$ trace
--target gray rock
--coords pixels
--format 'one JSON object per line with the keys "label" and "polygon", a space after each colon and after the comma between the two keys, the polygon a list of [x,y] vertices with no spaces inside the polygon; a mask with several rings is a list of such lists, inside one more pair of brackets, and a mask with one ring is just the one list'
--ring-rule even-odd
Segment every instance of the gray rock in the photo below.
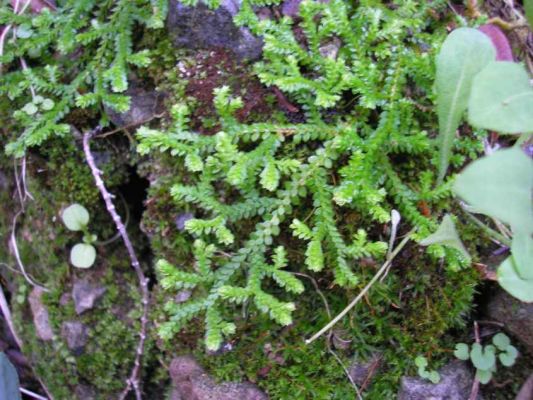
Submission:
{"label": "gray rock", "polygon": [[88,328],[82,323],[78,321],[67,321],[62,324],[61,335],[66,340],[68,348],[72,350],[75,355],[80,355],[83,351],[88,339]]}
{"label": "gray rock", "polygon": [[232,52],[240,59],[253,60],[259,58],[262,52],[262,40],[254,36],[247,28],[237,27],[233,22],[233,16],[239,11],[240,1],[236,0],[223,0],[218,8],[213,10],[201,3],[194,7],[189,7],[182,4],[177,0],[170,0],[167,22],[167,27],[174,45],[179,48],[200,49],[223,48]]}
{"label": "gray rock", "polygon": [[[145,89],[137,81],[130,81],[128,89],[123,93],[130,96],[130,107],[128,111],[120,113],[105,105],[105,110],[110,119],[116,126],[120,127],[138,125],[144,123],[163,111],[163,102],[165,95],[164,93]],[[98,155],[100,163],[105,163],[107,155],[105,152]]]}
{"label": "gray rock", "polygon": [[74,393],[75,391],[75,395],[78,400],[94,400],[96,399],[96,395],[95,390],[91,386],[80,384],[78,384],[75,388]]}
{"label": "gray rock", "polygon": [[54,335],[50,324],[48,311],[42,301],[42,296],[44,292],[41,288],[35,287],[31,292],[28,299],[30,304],[30,308],[33,316],[33,320],[36,330],[37,335],[40,339],[44,341],[51,341]]}
{"label": "gray rock", "polygon": [[195,359],[189,356],[181,356],[174,359],[171,363],[169,370],[173,383],[174,389],[170,397],[173,400],[266,400],[269,398],[254,385],[250,383],[226,383],[216,384],[214,380],[207,375],[201,366],[197,363]]}
{"label": "gray rock", "polygon": [[76,313],[79,315],[88,310],[93,308],[98,300],[105,294],[107,288],[88,283],[87,281],[79,281],[73,284],[72,296],[75,306]]}
{"label": "gray rock", "polygon": [[[299,14],[299,10],[300,4],[303,0],[285,0],[282,5],[281,10],[282,14],[286,16],[293,17],[297,17]],[[329,2],[329,0],[320,0],[320,2],[324,3]]]}
{"label": "gray rock", "polygon": [[380,369],[382,356],[377,353],[371,356],[367,361],[362,362],[358,360],[355,361],[349,366],[348,371],[349,375],[358,386],[368,386],[376,372]]}
{"label": "gray rock", "polygon": [[440,370],[441,379],[439,383],[435,384],[421,378],[415,377],[403,377],[401,380],[401,386],[398,395],[398,400],[468,400],[470,394],[474,376],[472,371],[468,367],[466,363],[458,360],[449,363]]}
{"label": "gray rock", "polygon": [[533,355],[533,303],[524,303],[514,298],[503,290],[498,288],[496,293],[492,297],[489,302],[486,309],[486,313],[489,318],[497,321],[505,325],[505,329],[523,343],[526,347],[529,353]]}
{"label": "gray rock", "polygon": [[186,213],[182,213],[177,216],[175,220],[175,222],[176,226],[179,231],[184,231],[185,227],[185,223],[189,220],[194,218],[194,214],[188,212]]}

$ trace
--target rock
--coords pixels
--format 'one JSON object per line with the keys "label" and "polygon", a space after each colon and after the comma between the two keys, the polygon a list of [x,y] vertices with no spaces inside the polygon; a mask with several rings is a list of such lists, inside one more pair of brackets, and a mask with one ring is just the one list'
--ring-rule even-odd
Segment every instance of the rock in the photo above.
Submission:
{"label": "rock", "polygon": [[486,313],[489,319],[498,321],[504,325],[506,330],[514,336],[524,344],[530,354],[533,354],[533,303],[524,303],[514,298],[502,289],[498,288],[496,292],[489,301],[486,308]]}
{"label": "rock", "polygon": [[179,231],[184,231],[185,229],[185,223],[189,220],[194,218],[194,214],[193,214],[189,212],[185,212],[187,213],[182,213],[177,216],[175,220],[175,222],[176,226]]}
{"label": "rock", "polygon": [[79,384],[75,387],[74,391],[75,395],[78,400],[94,400],[96,399],[96,395],[95,390],[91,386],[80,384]]}
{"label": "rock", "polygon": [[[123,93],[130,96],[130,107],[128,111],[120,113],[105,105],[105,110],[111,121],[118,127],[139,125],[153,118],[154,116],[163,112],[163,101],[166,94],[152,90],[148,90],[142,87],[141,84],[135,81],[130,81],[128,89]],[[107,157],[104,151],[99,157],[101,163],[106,161],[105,158]]]}
{"label": "rock", "polygon": [[74,301],[76,313],[79,315],[88,310],[93,308],[95,304],[106,292],[106,288],[90,284],[86,281],[80,281],[73,284],[72,297]]}
{"label": "rock", "polygon": [[282,5],[281,11],[283,15],[291,17],[296,17],[297,15],[298,17],[300,4],[302,0],[285,0]]}
{"label": "rock", "polygon": [[261,39],[256,37],[246,28],[236,26],[233,22],[233,16],[239,11],[240,1],[236,0],[222,0],[219,7],[213,10],[201,3],[194,7],[185,6],[177,0],[170,0],[167,22],[168,31],[174,45],[179,48],[200,49],[223,48],[232,52],[240,59],[254,60],[260,57],[263,43]]}
{"label": "rock", "polygon": [[382,355],[377,353],[371,356],[368,360],[364,362],[360,362],[359,360],[354,361],[348,368],[348,372],[353,381],[359,386],[363,386],[364,385],[368,387],[369,382],[371,382],[373,376],[374,376],[381,366]]}
{"label": "rock", "polygon": [[435,384],[418,377],[402,377],[400,389],[398,395],[398,400],[468,400],[470,394],[474,376],[472,371],[468,368],[466,363],[462,361],[457,360],[451,362],[445,366],[439,371],[441,378],[440,382]]}
{"label": "rock", "polygon": [[54,335],[50,324],[48,311],[42,301],[42,296],[44,292],[41,288],[35,287],[31,292],[28,299],[30,304],[31,311],[33,316],[33,320],[36,330],[37,335],[40,339],[44,341],[51,341]]}
{"label": "rock", "polygon": [[[300,4],[303,0],[285,0],[282,5],[281,7],[281,11],[283,15],[291,17],[297,17],[299,14],[299,10]],[[329,2],[329,0],[320,0],[320,2],[324,3]]]}
{"label": "rock", "polygon": [[190,356],[181,356],[174,359],[171,363],[169,370],[172,381],[173,381],[174,389],[169,399],[176,400],[266,400],[269,398],[254,385],[250,383],[226,383],[216,384],[214,380],[208,376],[200,365]]}
{"label": "rock", "polygon": [[524,384],[522,386],[515,400],[533,400],[533,374],[531,374]]}
{"label": "rock", "polygon": [[82,323],[78,321],[67,321],[62,324],[61,335],[66,340],[68,348],[72,350],[75,355],[80,355],[83,351],[88,339],[88,330],[86,326]]}

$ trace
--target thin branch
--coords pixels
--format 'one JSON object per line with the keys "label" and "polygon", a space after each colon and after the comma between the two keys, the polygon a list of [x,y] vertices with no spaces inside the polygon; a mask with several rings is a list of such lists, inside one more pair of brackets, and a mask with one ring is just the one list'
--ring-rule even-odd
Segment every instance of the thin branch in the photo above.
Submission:
{"label": "thin branch", "polygon": [[12,319],[10,310],[6,300],[2,286],[0,284],[0,309],[11,333],[12,334],[19,349],[22,349],[22,341],[17,334],[14,327]]}
{"label": "thin branch", "polygon": [[24,388],[20,387],[20,392],[28,396],[38,400],[48,400],[48,398],[40,395]]}
{"label": "thin branch", "polygon": [[137,400],[142,399],[140,384],[141,361],[144,351],[148,321],[148,309],[149,301],[148,280],[145,276],[135,252],[132,244],[120,216],[117,212],[112,200],[113,196],[107,190],[101,177],[102,173],[97,167],[90,149],[90,140],[101,128],[84,133],[83,138],[83,147],[86,159],[95,180],[95,183],[101,194],[105,202],[107,210],[114,222],[122,238],[130,259],[131,264],[137,275],[142,298],[141,300],[143,308],[141,319],[141,326],[139,334],[139,340],[136,351],[134,365],[129,378],[127,380],[127,385],[121,394],[119,398],[121,400],[125,399],[128,393],[133,389]]}
{"label": "thin branch", "polygon": [[[474,378],[470,395],[468,399],[469,400],[476,400],[478,396],[479,390],[480,381],[479,380],[475,375]],[[478,323],[477,321],[474,321],[474,328],[475,342],[479,344],[480,342],[480,337]]]}
{"label": "thin branch", "polygon": [[28,283],[33,286],[41,289],[46,292],[50,292],[47,288],[33,281],[27,273],[24,266],[19,253],[18,248],[16,237],[16,230],[17,220],[20,214],[24,212],[21,210],[16,213],[13,219],[12,223],[11,236],[10,240],[11,244],[11,248],[12,250],[20,270],[22,274]]}
{"label": "thin branch", "polygon": [[388,267],[396,256],[403,248],[409,240],[411,235],[414,231],[413,228],[406,236],[395,249],[390,256],[385,262],[372,279],[352,302],[332,320],[325,326],[319,331],[309,339],[305,340],[305,344],[310,344],[335,325],[339,321],[360,301],[373,285],[387,269]]}

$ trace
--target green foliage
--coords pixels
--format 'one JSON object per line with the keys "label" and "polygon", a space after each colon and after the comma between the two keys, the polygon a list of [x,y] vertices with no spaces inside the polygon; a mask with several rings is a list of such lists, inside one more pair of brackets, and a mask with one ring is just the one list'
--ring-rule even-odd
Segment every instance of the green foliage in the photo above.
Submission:
{"label": "green foliage", "polygon": [[498,280],[504,289],[517,298],[529,302],[533,301],[533,271],[531,267],[532,238],[533,230],[531,222],[533,218],[533,207],[531,203],[531,190],[533,190],[533,161],[519,148],[501,150],[490,156],[485,157],[470,164],[459,176],[454,185],[454,190],[456,194],[468,202],[476,211],[490,216],[510,225],[513,232],[512,251],[512,257],[503,262],[498,271]]}
{"label": "green foliage", "polygon": [[[437,58],[436,86],[437,92],[437,109],[439,120],[439,146],[440,150],[439,163],[439,180],[442,181],[447,171],[452,148],[453,140],[462,117],[467,108],[473,81],[475,76],[491,61],[495,60],[496,52],[489,38],[478,30],[470,28],[460,28],[453,31],[446,39]],[[484,86],[493,85],[492,81],[483,81]]]}
{"label": "green foliage", "polygon": [[5,399],[20,400],[21,398],[19,387],[19,380],[17,372],[15,368],[7,357],[4,352],[0,352],[0,398]]}
{"label": "green foliage", "polygon": [[[132,39],[136,31],[143,26],[158,28],[162,26],[167,8],[166,0],[142,0],[138,1],[118,0],[103,2],[91,0],[66,0],[54,12],[45,7],[39,15],[31,15],[29,11],[22,15],[15,15],[11,7],[4,1],[0,7],[0,20],[3,25],[12,24],[18,34],[15,40],[6,40],[4,51],[0,58],[0,62],[7,72],[3,74],[0,86],[0,94],[9,98],[15,111],[13,115],[18,129],[14,131],[6,148],[9,154],[22,156],[28,147],[39,145],[54,136],[63,136],[70,133],[70,128],[65,122],[65,118],[77,108],[98,110],[103,104],[120,112],[129,109],[129,98],[124,93],[128,86],[127,77],[132,68],[141,68],[150,64],[149,51],[145,49],[136,49]],[[28,59],[23,70],[19,69],[20,59]],[[107,120],[103,117],[101,123],[106,124]]]}
{"label": "green foliage", "polygon": [[72,231],[80,231],[84,232],[83,243],[79,243],[73,246],[70,253],[70,261],[75,267],[82,268],[89,268],[94,264],[96,257],[96,250],[92,244],[96,241],[96,236],[89,233],[87,227],[90,217],[86,208],[79,204],[72,204],[62,211],[61,217],[63,222],[67,228]]}
{"label": "green foliage", "polygon": [[459,237],[453,220],[449,214],[446,214],[443,219],[436,232],[435,232],[419,242],[421,245],[426,246],[434,244],[440,244],[454,248],[461,252],[466,259],[470,260],[470,256]]}
{"label": "green foliage", "polygon": [[470,124],[477,127],[510,134],[533,133],[533,116],[531,112],[533,108],[533,90],[528,73],[521,65],[510,62],[491,62],[480,72],[475,76],[469,101],[469,110],[468,117]]}
{"label": "green foliage", "polygon": [[[365,3],[355,7],[339,0],[327,3],[303,1],[301,11],[307,48],[301,46],[292,31],[293,22],[289,19],[263,21],[250,28],[263,35],[265,42],[264,60],[256,65],[257,74],[264,83],[280,87],[305,109],[307,122],[297,124],[239,123],[234,115],[244,102],[231,96],[227,87],[216,89],[214,103],[219,119],[219,132],[212,136],[201,136],[188,129],[188,108],[181,103],[173,107],[171,127],[166,132],[144,127],[137,132],[139,152],[143,154],[159,151],[168,152],[186,172],[173,177],[169,190],[177,209],[184,206],[195,214],[185,225],[186,232],[196,238],[193,264],[181,256],[176,264],[167,254],[157,265],[165,289],[174,293],[185,288],[193,290],[193,296],[182,305],[170,300],[164,307],[169,319],[160,326],[159,334],[168,340],[199,314],[204,315],[206,328],[205,340],[208,348],[215,349],[234,331],[237,306],[264,314],[280,325],[291,324],[296,305],[293,297],[304,289],[292,271],[318,272],[339,287],[348,289],[360,286],[364,260],[382,261],[388,249],[378,233],[380,225],[389,221],[391,209],[398,209],[405,224],[418,227],[417,238],[422,239],[437,227],[436,219],[421,214],[417,204],[423,200],[430,205],[446,201],[450,194],[449,184],[434,187],[435,173],[425,172],[424,177],[397,167],[390,159],[395,157],[425,163],[430,170],[435,153],[425,130],[433,126],[433,121],[417,107],[418,102],[430,102],[426,97],[415,101],[405,95],[410,82],[415,82],[423,93],[431,93],[433,59],[418,47],[418,41],[433,40],[423,30],[430,29],[425,6],[413,7],[414,3],[406,2],[393,11],[384,6]],[[344,97],[358,99],[352,111],[342,116],[328,117],[326,109],[346,107]],[[430,253],[436,258],[444,257],[453,265],[460,258],[433,245]],[[322,45],[338,43],[338,52],[326,52]]]}
{"label": "green foliage", "polygon": [[496,365],[498,359],[503,366],[508,367],[513,366],[518,355],[517,349],[511,345],[509,337],[501,332],[492,337],[492,344],[484,346],[479,343],[474,343],[470,350],[468,345],[464,343],[458,343],[455,348],[454,355],[459,359],[465,361],[470,359],[476,370],[476,376],[482,384],[487,384],[492,378],[493,373],[497,372]]}
{"label": "green foliage", "polygon": [[418,369],[418,375],[423,378],[426,379],[430,380],[433,384],[439,383],[440,381],[440,375],[437,371],[433,370],[427,370],[428,363],[426,358],[423,356],[417,356],[414,362]]}

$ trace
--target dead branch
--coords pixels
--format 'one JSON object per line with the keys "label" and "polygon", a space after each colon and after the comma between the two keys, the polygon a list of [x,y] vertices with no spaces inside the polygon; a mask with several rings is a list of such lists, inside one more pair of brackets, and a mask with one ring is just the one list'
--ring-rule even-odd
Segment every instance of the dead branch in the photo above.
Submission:
{"label": "dead branch", "polygon": [[95,183],[101,194],[105,202],[107,210],[114,222],[127,250],[133,268],[137,274],[142,300],[143,311],[141,318],[141,326],[139,334],[139,340],[136,351],[134,365],[129,378],[127,380],[127,386],[120,395],[119,399],[123,400],[132,389],[133,389],[138,400],[142,399],[140,384],[141,360],[143,355],[147,329],[148,319],[148,309],[149,301],[148,280],[144,275],[130,239],[120,216],[117,212],[113,202],[113,197],[107,190],[101,177],[102,173],[97,167],[90,149],[90,139],[101,130],[97,127],[95,130],[84,133],[83,138],[83,147],[87,163],[89,166],[95,180]]}

